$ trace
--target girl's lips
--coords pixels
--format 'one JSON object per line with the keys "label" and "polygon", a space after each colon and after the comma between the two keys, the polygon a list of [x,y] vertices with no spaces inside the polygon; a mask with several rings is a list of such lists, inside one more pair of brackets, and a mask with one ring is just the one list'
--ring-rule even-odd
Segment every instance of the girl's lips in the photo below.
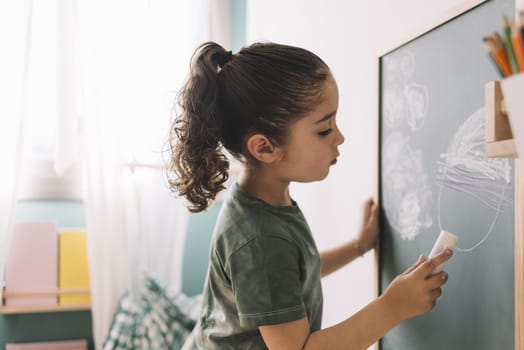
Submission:
{"label": "girl's lips", "polygon": [[335,158],[336,159],[332,160],[330,164],[333,165],[335,165],[337,163],[337,159]]}

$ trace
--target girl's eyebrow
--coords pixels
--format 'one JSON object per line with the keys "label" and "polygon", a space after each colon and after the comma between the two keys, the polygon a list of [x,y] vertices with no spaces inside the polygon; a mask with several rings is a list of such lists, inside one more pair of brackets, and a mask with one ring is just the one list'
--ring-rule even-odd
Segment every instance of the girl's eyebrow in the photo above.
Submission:
{"label": "girl's eyebrow", "polygon": [[314,123],[317,124],[327,120],[333,117],[337,112],[336,109],[335,111],[328,114],[319,120]]}

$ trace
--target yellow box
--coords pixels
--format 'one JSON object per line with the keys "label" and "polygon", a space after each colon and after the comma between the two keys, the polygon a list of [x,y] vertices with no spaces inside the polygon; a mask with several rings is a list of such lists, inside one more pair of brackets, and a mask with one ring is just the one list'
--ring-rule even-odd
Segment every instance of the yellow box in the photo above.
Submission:
{"label": "yellow box", "polygon": [[70,230],[66,231],[61,231],[59,235],[59,287],[62,292],[59,298],[59,305],[86,304],[90,303],[89,286],[90,288],[87,253],[86,232],[78,230]]}

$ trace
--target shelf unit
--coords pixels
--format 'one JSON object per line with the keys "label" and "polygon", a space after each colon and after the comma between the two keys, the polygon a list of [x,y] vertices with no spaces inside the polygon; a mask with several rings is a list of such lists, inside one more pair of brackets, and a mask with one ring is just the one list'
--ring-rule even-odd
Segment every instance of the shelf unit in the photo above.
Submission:
{"label": "shelf unit", "polygon": [[506,107],[503,97],[499,80],[486,83],[485,90],[486,129],[486,157],[501,157],[516,158],[517,154],[516,145],[513,136],[508,117],[508,113]]}
{"label": "shelf unit", "polygon": [[515,350],[524,350],[524,168],[523,159],[519,159],[516,143],[511,128],[509,118],[514,118],[514,113],[524,117],[524,111],[507,110],[499,81],[494,81],[486,84],[485,94],[486,114],[486,156],[498,158],[502,157],[515,159],[514,184],[515,182],[514,206],[515,210],[514,255],[515,307]]}
{"label": "shelf unit", "polygon": [[[515,250],[514,265],[515,287],[515,325],[514,329],[515,333],[514,337],[516,350],[524,350],[524,162],[524,155],[520,154],[521,159],[515,159],[515,229],[514,240]],[[487,142],[486,149],[487,156],[503,157],[505,154],[509,157],[517,158],[516,144],[513,137],[507,139],[512,141],[511,146],[499,147],[496,150],[490,150]],[[524,9],[524,0],[515,0],[515,20],[518,20],[519,11]],[[492,122],[507,122],[507,127],[511,130],[506,112],[506,118],[500,116]],[[492,102],[488,99],[492,98],[488,94],[488,86],[486,86],[486,108]],[[499,90],[501,96],[493,96],[493,101],[499,100],[503,101],[502,91]],[[518,113],[519,117],[524,117],[524,111],[513,111],[512,109],[511,113]],[[489,123],[488,118],[496,116],[489,115],[490,111],[486,110],[486,122]],[[505,141],[502,140],[494,140],[498,147]],[[502,109],[505,110],[505,104],[501,103]]]}
{"label": "shelf unit", "polygon": [[46,296],[74,295],[90,295],[90,291],[89,288],[71,288],[69,289],[61,289],[40,291],[22,292],[8,292],[4,291],[3,295],[2,306],[0,306],[0,314],[16,314],[39,313],[55,312],[76,311],[87,311],[91,309],[91,305],[87,303],[83,304],[68,304],[62,305],[58,304],[54,305],[30,306],[5,306],[5,298],[12,297],[23,297]]}

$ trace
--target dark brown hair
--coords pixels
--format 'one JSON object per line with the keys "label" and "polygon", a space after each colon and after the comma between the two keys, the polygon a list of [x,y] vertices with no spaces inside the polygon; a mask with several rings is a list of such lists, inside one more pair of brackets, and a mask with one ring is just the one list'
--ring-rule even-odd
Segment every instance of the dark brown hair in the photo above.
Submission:
{"label": "dark brown hair", "polygon": [[276,144],[283,144],[288,133],[290,124],[311,110],[320,97],[323,84],[330,74],[329,67],[317,56],[306,49],[273,43],[256,43],[243,48],[235,55],[213,42],[207,42],[198,47],[192,58],[189,78],[178,95],[179,112],[170,130],[169,142],[171,151],[171,157],[168,170],[174,172],[175,177],[169,179],[170,188],[190,201],[189,211],[202,212],[223,188],[228,178],[229,161],[222,151],[223,146],[240,161],[249,158],[244,149],[244,143],[251,134],[260,133]]}

